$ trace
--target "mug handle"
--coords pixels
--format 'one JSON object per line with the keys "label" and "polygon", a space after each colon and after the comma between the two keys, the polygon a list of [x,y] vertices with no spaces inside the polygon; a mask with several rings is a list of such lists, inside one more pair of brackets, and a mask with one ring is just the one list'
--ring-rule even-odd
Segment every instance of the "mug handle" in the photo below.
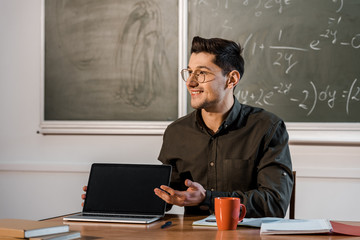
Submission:
{"label": "mug handle", "polygon": [[240,216],[239,217],[239,222],[242,221],[246,214],[246,208],[244,204],[240,204],[241,212]]}

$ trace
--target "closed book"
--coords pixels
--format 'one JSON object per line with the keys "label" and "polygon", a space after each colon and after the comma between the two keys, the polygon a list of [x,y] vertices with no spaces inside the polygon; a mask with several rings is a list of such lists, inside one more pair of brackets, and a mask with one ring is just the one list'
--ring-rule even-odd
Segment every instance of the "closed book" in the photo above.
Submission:
{"label": "closed book", "polygon": [[36,237],[32,237],[28,240],[66,240],[77,239],[81,237],[81,236],[80,232],[76,231],[70,231],[68,232],[55,234],[40,236]]}
{"label": "closed book", "polygon": [[329,233],[333,230],[329,221],[325,219],[311,219],[307,220],[299,219],[284,219],[279,221],[268,223],[264,223],[261,225],[261,229],[260,233],[263,234],[308,234],[325,233]]}
{"label": "closed book", "polygon": [[360,226],[359,226],[332,221],[325,219],[311,219],[307,220],[303,219],[289,219],[291,220],[284,219],[284,220],[268,223],[262,223],[260,233],[263,234],[307,234],[332,233],[348,235],[355,236],[360,236]]}
{"label": "closed book", "polygon": [[44,221],[25,220],[21,219],[0,219],[0,236],[5,236],[21,238],[28,238],[45,235],[52,234],[67,232],[69,231],[69,225],[59,224],[58,222]]}

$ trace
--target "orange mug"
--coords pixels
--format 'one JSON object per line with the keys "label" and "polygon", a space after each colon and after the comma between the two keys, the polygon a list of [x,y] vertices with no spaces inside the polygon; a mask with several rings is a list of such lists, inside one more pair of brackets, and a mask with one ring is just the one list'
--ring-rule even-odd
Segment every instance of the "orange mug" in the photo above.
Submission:
{"label": "orange mug", "polygon": [[[245,216],[246,212],[246,208],[244,204],[241,204],[240,199],[241,198],[229,197],[219,197],[214,199],[215,203],[215,215],[218,229],[221,230],[235,230],[237,227],[238,222],[242,220]],[[240,216],[240,208],[242,209],[241,214]]]}

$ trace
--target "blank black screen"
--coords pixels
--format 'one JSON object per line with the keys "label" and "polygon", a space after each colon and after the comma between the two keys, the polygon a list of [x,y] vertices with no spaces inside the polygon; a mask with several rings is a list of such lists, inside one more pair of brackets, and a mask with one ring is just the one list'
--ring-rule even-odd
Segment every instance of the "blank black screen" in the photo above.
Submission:
{"label": "blank black screen", "polygon": [[171,166],[167,165],[153,165],[131,164],[93,164],[91,168],[85,202],[83,212],[104,213],[131,214],[158,215],[163,215],[165,207],[165,202],[154,194],[154,188],[169,184],[171,172]]}

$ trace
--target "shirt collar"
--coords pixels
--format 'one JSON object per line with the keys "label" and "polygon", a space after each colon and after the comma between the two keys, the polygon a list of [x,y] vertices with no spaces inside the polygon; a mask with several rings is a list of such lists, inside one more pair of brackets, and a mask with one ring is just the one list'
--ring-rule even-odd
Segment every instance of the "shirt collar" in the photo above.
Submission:
{"label": "shirt collar", "polygon": [[226,129],[231,125],[239,118],[239,113],[240,115],[242,105],[240,104],[238,100],[234,97],[234,103],[227,117],[222,124],[219,129],[219,132],[224,129]]}
{"label": "shirt collar", "polygon": [[[239,102],[234,95],[234,103],[227,117],[220,126],[218,130],[215,134],[217,134],[226,129],[236,121],[239,117],[241,110],[242,106]],[[195,120],[197,124],[201,130],[206,130],[207,128],[202,118],[200,109],[196,110],[196,115]]]}

